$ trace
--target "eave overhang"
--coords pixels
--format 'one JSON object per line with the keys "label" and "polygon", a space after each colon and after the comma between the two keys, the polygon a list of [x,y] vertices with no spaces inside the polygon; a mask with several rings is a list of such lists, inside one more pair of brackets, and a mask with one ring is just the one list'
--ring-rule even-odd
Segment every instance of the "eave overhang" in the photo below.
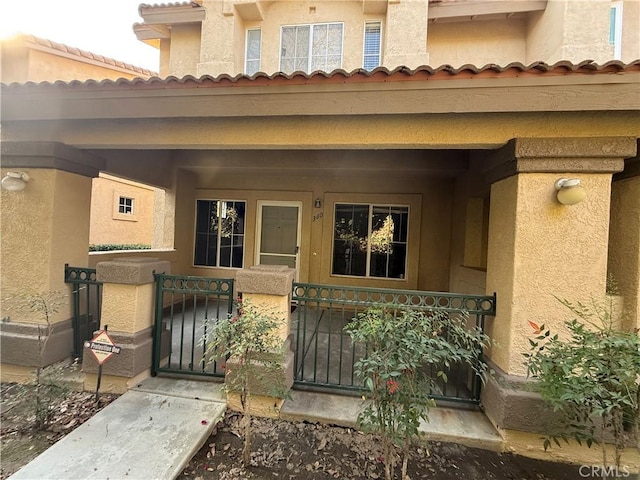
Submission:
{"label": "eave overhang", "polygon": [[554,65],[534,64],[527,67],[520,64],[513,64],[503,67],[489,65],[481,68],[467,66],[457,69],[445,66],[434,69],[425,66],[412,70],[402,67],[391,71],[380,67],[372,72],[357,70],[349,73],[339,69],[331,73],[317,72],[313,74],[230,76],[138,79],[132,80],[11,84],[2,86],[2,118],[4,122],[39,120],[184,118],[310,116],[322,115],[328,116],[427,114],[607,111],[640,111],[640,60],[632,63],[610,62],[601,66],[586,61],[576,66],[565,61]]}
{"label": "eave overhang", "polygon": [[431,0],[429,4],[428,11],[428,18],[431,23],[438,22],[485,20],[499,18],[511,18],[533,12],[546,10],[547,0],[495,0],[491,1],[479,0],[453,0],[435,1]]}

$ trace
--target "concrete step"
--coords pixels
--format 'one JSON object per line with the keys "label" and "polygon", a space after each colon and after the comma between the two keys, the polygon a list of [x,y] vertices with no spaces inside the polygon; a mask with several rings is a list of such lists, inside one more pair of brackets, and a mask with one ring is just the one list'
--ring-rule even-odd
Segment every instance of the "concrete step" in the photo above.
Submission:
{"label": "concrete step", "polygon": [[[504,443],[502,437],[482,412],[462,409],[437,407],[431,409],[429,413],[429,422],[422,422],[420,429],[424,433],[427,440],[456,443],[471,447],[481,448],[500,452],[504,450]],[[302,391],[293,391],[290,399],[285,402],[281,410],[281,418],[294,421],[307,421],[333,424],[355,428],[358,414],[362,409],[364,405],[362,398],[358,397]]]}

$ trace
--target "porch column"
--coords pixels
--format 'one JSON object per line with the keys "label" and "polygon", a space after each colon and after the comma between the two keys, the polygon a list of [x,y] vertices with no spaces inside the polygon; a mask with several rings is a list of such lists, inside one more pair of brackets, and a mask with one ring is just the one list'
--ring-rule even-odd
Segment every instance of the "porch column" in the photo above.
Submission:
{"label": "porch column", "polygon": [[[498,427],[507,430],[541,432],[552,420],[542,407],[540,398],[526,389],[526,369],[523,354],[529,351],[529,339],[535,335],[529,321],[549,326],[553,331],[563,333],[565,321],[573,316],[557,299],[589,303],[591,299],[604,300],[606,287],[612,173],[624,169],[624,158],[635,155],[636,141],[630,138],[569,138],[565,139],[516,139],[487,159],[492,168],[486,173],[495,178],[491,188],[487,277],[487,292],[497,292],[497,315],[489,324],[488,332],[495,344],[488,353],[498,375],[507,379],[510,385],[491,379],[484,390],[482,400],[487,414]],[[562,205],[556,198],[555,181],[563,177],[579,179],[586,192],[586,199],[576,205]]]}
{"label": "porch column", "polygon": [[[295,270],[284,266],[258,265],[239,271],[236,276],[236,289],[242,293],[243,301],[250,303],[253,307],[278,320],[279,326],[275,334],[283,343],[285,351],[284,362],[281,370],[283,387],[290,389],[293,384],[293,374],[294,354],[291,348],[290,325],[291,294],[293,281],[295,277]],[[270,385],[264,385],[258,382],[252,386],[254,394],[251,402],[253,413],[261,416],[276,417],[285,399],[270,397]],[[239,395],[228,391],[227,400],[229,407],[235,410],[241,410]]]}
{"label": "porch column", "polygon": [[[123,257],[112,261],[98,263],[96,267],[97,280],[103,282],[103,291],[101,321],[101,330],[107,325],[109,334],[117,346],[121,347],[121,353],[113,356],[103,364],[103,374],[100,391],[122,394],[150,375],[153,340],[152,332],[154,321],[154,281],[153,272],[170,273],[170,262],[162,261],[157,258],[133,257]],[[85,347],[82,368],[85,373],[85,388],[90,390],[96,387],[98,364],[93,354]]]}
{"label": "porch column", "polygon": [[[3,179],[8,172],[28,174],[28,179],[22,191],[1,190],[1,245],[2,259],[0,296],[2,327],[0,332],[1,370],[2,381],[26,382],[31,380],[36,367],[48,365],[70,357],[73,350],[72,304],[69,286],[64,283],[64,267],[66,263],[75,266],[86,266],[88,257],[91,193],[92,178],[97,176],[101,165],[100,161],[80,150],[56,142],[22,142],[2,141],[1,145],[2,167],[0,174]],[[40,299],[47,303],[49,312],[50,334],[45,343],[47,319],[42,311],[35,311],[27,306],[29,299]]]}

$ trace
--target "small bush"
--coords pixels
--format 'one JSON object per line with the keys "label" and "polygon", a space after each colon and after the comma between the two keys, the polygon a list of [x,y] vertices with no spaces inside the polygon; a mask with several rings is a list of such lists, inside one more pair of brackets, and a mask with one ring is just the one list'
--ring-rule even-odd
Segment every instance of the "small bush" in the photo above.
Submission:
{"label": "small bush", "polygon": [[89,252],[106,251],[132,250],[146,250],[151,249],[151,245],[145,244],[90,244],[89,247]]}

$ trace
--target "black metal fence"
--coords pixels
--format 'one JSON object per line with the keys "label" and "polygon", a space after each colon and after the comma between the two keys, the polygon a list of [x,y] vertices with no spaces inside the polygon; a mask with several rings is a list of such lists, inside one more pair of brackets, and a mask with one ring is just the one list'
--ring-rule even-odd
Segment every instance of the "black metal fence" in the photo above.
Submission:
{"label": "black metal fence", "polygon": [[228,316],[233,310],[233,292],[234,280],[202,277],[154,274],[156,282],[156,306],[154,330],[153,365],[153,374],[164,373],[224,377],[224,371],[219,361],[206,355],[207,346],[203,339],[211,323]]}
{"label": "black metal fence", "polygon": [[[484,329],[485,315],[495,315],[496,297],[450,293],[361,288],[294,283],[292,299],[297,308],[292,318],[295,350],[294,379],[296,386],[306,388],[326,388],[340,390],[360,391],[364,388],[354,372],[354,365],[365,353],[365,346],[353,343],[350,337],[344,330],[344,326],[369,307],[383,305],[395,309],[413,309],[448,312],[452,314],[468,314],[471,324]],[[481,379],[475,374],[471,365],[455,364],[446,371],[448,379],[446,383],[437,378],[437,391],[429,392],[434,399],[475,404],[479,402]],[[483,352],[478,352],[479,359]]]}
{"label": "black metal fence", "polygon": [[84,341],[91,339],[95,331],[99,330],[100,324],[102,297],[102,283],[96,280],[96,270],[91,268],[77,267],[72,267],[65,263],[65,283],[71,283],[73,312],[73,356],[77,358],[82,358]]}

